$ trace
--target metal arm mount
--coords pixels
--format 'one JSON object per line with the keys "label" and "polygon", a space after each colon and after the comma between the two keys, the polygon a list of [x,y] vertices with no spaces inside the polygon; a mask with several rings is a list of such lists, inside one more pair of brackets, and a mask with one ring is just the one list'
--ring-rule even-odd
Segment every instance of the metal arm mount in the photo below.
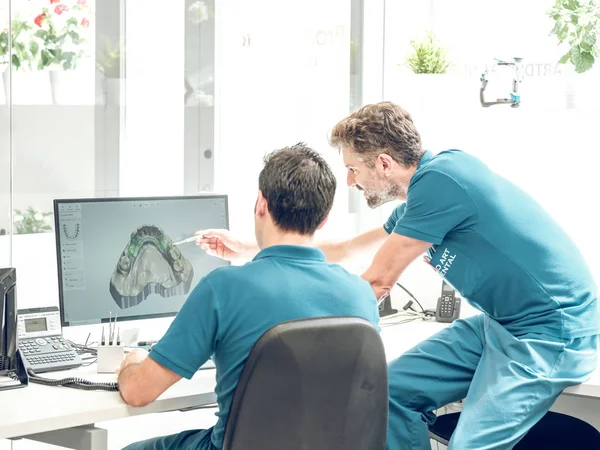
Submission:
{"label": "metal arm mount", "polygon": [[501,66],[514,66],[514,75],[512,85],[512,91],[510,94],[510,98],[499,98],[494,101],[486,101],[484,93],[489,80],[487,78],[488,69],[486,68],[480,79],[481,83],[480,92],[480,102],[483,107],[487,107],[499,104],[510,104],[511,107],[518,108],[521,100],[519,90],[519,85],[522,81],[522,72],[521,67],[523,58],[514,57],[512,62],[506,61],[496,60],[496,63]]}

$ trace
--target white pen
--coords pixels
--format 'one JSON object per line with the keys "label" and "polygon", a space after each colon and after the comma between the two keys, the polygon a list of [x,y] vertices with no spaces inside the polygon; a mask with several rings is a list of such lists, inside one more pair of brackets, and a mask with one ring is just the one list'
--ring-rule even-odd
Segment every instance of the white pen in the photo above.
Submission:
{"label": "white pen", "polygon": [[193,236],[183,240],[173,243],[173,245],[179,245],[190,242],[196,241],[202,237],[200,236]]}
{"label": "white pen", "polygon": [[110,338],[111,342],[111,346],[113,343],[115,338],[116,328],[116,324],[118,315],[116,312],[115,317],[113,323],[113,325],[112,334]]}

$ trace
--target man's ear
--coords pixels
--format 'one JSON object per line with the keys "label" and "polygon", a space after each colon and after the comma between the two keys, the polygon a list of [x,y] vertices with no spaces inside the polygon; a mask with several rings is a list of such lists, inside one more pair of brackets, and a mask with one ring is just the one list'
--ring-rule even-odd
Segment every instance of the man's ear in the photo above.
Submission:
{"label": "man's ear", "polygon": [[260,218],[264,216],[268,211],[267,201],[260,190],[259,189],[257,199],[255,207],[255,214],[257,218]]}
{"label": "man's ear", "polygon": [[324,220],[318,225],[317,230],[319,230],[323,227],[324,227],[328,220],[328,216],[326,216]]}
{"label": "man's ear", "polygon": [[383,153],[382,153],[378,155],[377,160],[377,165],[380,166],[384,174],[387,175],[391,174],[392,169],[395,161],[393,159],[390,155]]}

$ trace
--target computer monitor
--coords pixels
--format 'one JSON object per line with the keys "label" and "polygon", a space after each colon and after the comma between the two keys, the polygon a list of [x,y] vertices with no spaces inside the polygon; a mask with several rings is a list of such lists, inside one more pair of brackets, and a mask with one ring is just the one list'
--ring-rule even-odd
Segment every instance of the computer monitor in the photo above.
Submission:
{"label": "computer monitor", "polygon": [[226,194],[178,197],[66,199],[54,201],[55,228],[58,270],[60,314],[63,326],[85,325],[106,322],[118,315],[119,321],[175,316],[200,279],[214,269],[230,263],[207,254],[193,242],[177,243],[191,237],[199,229],[228,228],[228,204]]}
{"label": "computer monitor", "polygon": [[0,372],[14,369],[15,365],[16,344],[17,336],[17,315],[16,292],[16,269],[12,268],[0,268]]}

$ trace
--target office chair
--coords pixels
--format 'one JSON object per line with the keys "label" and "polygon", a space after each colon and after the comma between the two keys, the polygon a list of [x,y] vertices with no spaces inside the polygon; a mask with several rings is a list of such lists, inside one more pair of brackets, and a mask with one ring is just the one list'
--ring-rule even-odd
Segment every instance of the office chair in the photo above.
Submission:
{"label": "office chair", "polygon": [[376,329],[367,321],[357,317],[328,317],[290,321],[275,326],[263,334],[253,347],[239,381],[232,403],[224,436],[222,450],[384,450],[387,436],[388,406],[388,390],[387,365],[382,341]]}
{"label": "office chair", "polygon": [[[577,418],[556,412],[548,412],[537,424],[532,427],[522,440],[514,446],[514,450],[536,450],[540,449],[549,450],[584,449],[600,449],[600,432],[591,425]],[[433,425],[428,426],[430,438],[447,446],[458,422],[461,413],[452,413],[439,416]]]}

